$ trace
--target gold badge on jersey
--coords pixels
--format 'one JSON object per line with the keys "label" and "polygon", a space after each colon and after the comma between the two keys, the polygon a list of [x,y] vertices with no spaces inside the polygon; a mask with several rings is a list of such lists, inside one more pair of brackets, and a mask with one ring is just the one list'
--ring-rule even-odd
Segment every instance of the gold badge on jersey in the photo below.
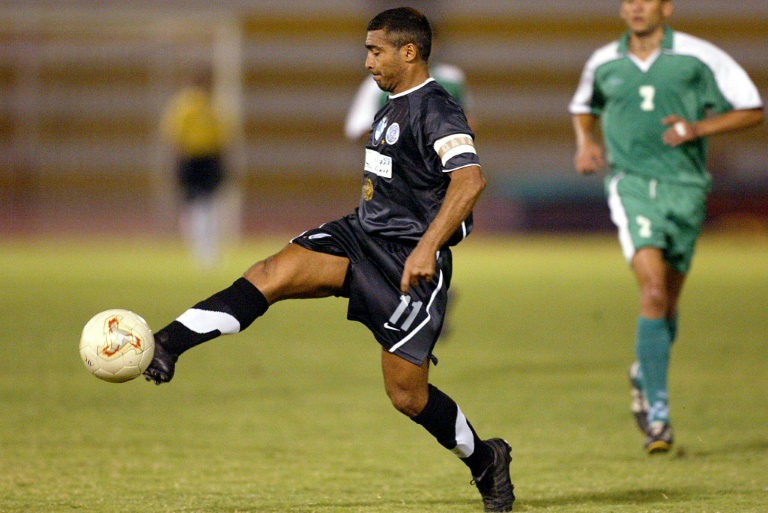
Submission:
{"label": "gold badge on jersey", "polygon": [[374,188],[372,180],[370,178],[366,178],[363,184],[362,190],[363,196],[364,201],[370,201],[373,197],[374,192]]}

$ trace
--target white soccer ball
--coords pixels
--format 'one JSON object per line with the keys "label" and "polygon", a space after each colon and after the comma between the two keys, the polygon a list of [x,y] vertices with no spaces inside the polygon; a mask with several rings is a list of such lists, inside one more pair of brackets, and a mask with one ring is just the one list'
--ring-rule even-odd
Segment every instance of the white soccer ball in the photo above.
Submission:
{"label": "white soccer ball", "polygon": [[98,313],[88,321],[83,330],[79,345],[80,355],[87,369],[97,377],[105,381],[119,383],[131,380],[142,374],[152,361],[154,353],[154,339],[151,329],[144,319],[132,311],[121,309],[112,309]]}

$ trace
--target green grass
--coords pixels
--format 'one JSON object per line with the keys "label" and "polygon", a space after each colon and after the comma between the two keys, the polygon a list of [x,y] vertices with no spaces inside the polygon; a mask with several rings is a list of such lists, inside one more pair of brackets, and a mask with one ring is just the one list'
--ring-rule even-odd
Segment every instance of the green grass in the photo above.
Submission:
{"label": "green grass", "polygon": [[[119,239],[91,241],[4,241],[0,248],[0,406],[0,512],[475,512],[483,509],[466,469],[419,427],[393,410],[382,389],[378,346],[363,326],[345,320],[345,301],[336,299],[279,303],[245,333],[213,341],[184,355],[173,383],[158,388],[140,380],[116,386],[90,377],[78,357],[77,346],[81,326],[97,311],[118,307],[136,310],[158,329],[190,305],[231,283],[248,265],[280,248],[281,240],[249,241],[228,254],[226,265],[212,273],[197,272],[182,247],[149,241]],[[455,398],[482,436],[504,436],[514,447],[513,477],[518,495],[515,512],[768,512],[768,240],[709,236],[703,239],[681,305],[680,336],[673,355],[670,387],[677,442],[674,454],[650,458],[641,451],[642,439],[630,418],[626,369],[632,360],[636,299],[635,286],[613,237],[471,239],[455,250],[456,301],[451,335],[435,349],[441,363],[432,372],[432,382]]]}

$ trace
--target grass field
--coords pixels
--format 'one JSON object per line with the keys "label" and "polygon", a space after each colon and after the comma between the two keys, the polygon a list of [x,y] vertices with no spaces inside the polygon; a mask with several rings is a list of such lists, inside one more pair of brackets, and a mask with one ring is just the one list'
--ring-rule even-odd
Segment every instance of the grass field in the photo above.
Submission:
{"label": "grass field", "polygon": [[[249,264],[281,247],[278,240],[249,241],[229,254],[225,266],[211,273],[198,273],[181,246],[161,246],[152,241],[115,239],[92,241],[4,241],[0,247],[0,394],[0,512],[474,512],[483,510],[465,466],[389,405],[381,383],[378,346],[363,326],[345,320],[345,301],[332,299],[279,303],[244,333],[214,341],[185,354],[173,382],[158,388],[141,380],[115,386],[88,375],[76,349],[82,325],[97,311],[118,307],[137,310],[157,329],[197,301],[230,284]],[[704,237],[681,306],[680,335],[674,350],[670,384],[677,443],[675,453],[651,458],[642,453],[642,438],[631,421],[626,371],[633,358],[633,334],[636,311],[635,286],[613,237],[472,238],[455,250],[455,286],[458,293],[451,335],[435,349],[441,363],[433,369],[432,381],[457,401],[482,436],[504,436],[514,447],[513,477],[518,497],[515,512],[764,512],[768,510],[768,244],[766,238]]]}

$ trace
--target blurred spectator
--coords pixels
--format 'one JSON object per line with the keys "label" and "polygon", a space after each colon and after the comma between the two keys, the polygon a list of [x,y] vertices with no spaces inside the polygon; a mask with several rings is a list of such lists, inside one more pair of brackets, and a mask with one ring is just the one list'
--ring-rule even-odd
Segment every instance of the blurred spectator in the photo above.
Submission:
{"label": "blurred spectator", "polygon": [[164,139],[172,146],[176,159],[176,180],[183,205],[180,222],[183,235],[189,242],[196,260],[204,268],[210,268],[218,261],[221,241],[221,222],[217,217],[216,198],[226,177],[224,155],[230,136],[229,124],[213,99],[213,76],[209,69],[196,71],[191,78],[190,83],[173,96],[165,108],[161,123],[161,131]]}

